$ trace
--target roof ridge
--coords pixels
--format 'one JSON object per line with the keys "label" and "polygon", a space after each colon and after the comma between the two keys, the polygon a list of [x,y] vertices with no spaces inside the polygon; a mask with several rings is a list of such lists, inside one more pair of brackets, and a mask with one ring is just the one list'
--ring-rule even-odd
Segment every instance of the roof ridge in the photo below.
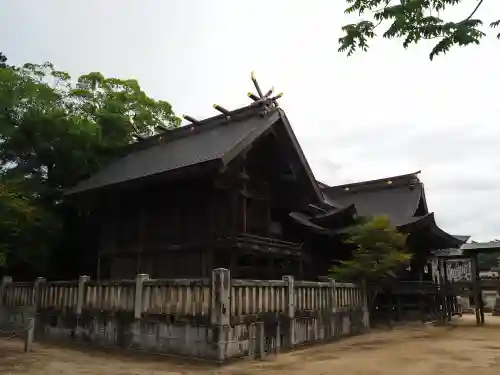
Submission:
{"label": "roof ridge", "polygon": [[[418,175],[421,171],[410,173],[402,175],[395,176],[363,181],[332,186],[325,185],[329,187],[324,187],[325,190],[336,189],[343,189],[347,191],[351,188],[359,188],[355,190],[366,188],[370,188],[395,187],[399,185],[394,186],[392,182],[397,182],[405,179],[414,178],[419,182]],[[385,186],[378,185],[382,183],[387,183],[387,185]]]}
{"label": "roof ridge", "polygon": [[249,105],[230,111],[226,114],[221,114],[203,119],[191,124],[186,124],[177,128],[167,130],[155,135],[146,138],[129,146],[124,150],[127,154],[143,150],[152,147],[161,143],[165,144],[176,140],[182,138],[188,137],[195,134],[212,129],[216,127],[229,124],[233,122],[237,122],[242,121],[256,115],[260,115],[263,109],[267,109],[269,112],[279,107],[271,105],[276,102],[271,99],[254,102]]}

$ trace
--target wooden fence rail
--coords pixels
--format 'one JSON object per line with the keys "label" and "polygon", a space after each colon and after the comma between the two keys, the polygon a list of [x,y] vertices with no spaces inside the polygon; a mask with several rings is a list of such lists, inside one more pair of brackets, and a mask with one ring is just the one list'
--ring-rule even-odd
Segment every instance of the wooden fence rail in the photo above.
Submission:
{"label": "wooden fence rail", "polygon": [[291,276],[284,276],[282,280],[248,280],[232,279],[228,269],[215,269],[211,278],[185,279],[150,279],[146,274],[139,274],[132,280],[95,281],[84,275],[73,281],[49,281],[39,278],[34,282],[14,282],[5,276],[0,285],[0,313],[17,308],[28,308],[36,312],[35,318],[36,324],[41,326],[38,331],[39,338],[81,340],[99,345],[110,345],[213,359],[220,362],[247,354],[263,356],[268,352],[278,352],[282,347],[291,348],[306,342],[328,341],[340,336],[362,332],[369,326],[366,299],[359,287],[353,284],[343,284],[327,279],[319,282],[297,281]]}
{"label": "wooden fence rail", "polygon": [[148,280],[143,283],[143,297],[142,308],[144,313],[192,316],[201,315],[209,315],[211,298],[211,279],[175,279],[171,280],[165,279],[159,279],[157,280]]}
{"label": "wooden fence rail", "polygon": [[[0,305],[10,307],[35,305],[39,309],[63,310],[68,309],[79,313],[86,309],[95,309],[105,311],[132,311],[138,316],[145,314],[153,314],[187,316],[208,316],[212,313],[215,292],[213,279],[149,279],[147,275],[139,275],[135,280],[94,281],[85,276],[76,281],[55,281],[47,282],[43,279],[37,279],[36,283],[24,282],[13,282],[8,278],[4,278],[0,292]],[[287,314],[292,304],[294,311],[316,311],[335,308],[360,307],[364,302],[364,297],[360,288],[354,284],[336,283],[332,280],[320,282],[296,281],[290,276],[281,280],[248,280],[230,279],[229,290],[229,316],[233,317],[266,313]]]}

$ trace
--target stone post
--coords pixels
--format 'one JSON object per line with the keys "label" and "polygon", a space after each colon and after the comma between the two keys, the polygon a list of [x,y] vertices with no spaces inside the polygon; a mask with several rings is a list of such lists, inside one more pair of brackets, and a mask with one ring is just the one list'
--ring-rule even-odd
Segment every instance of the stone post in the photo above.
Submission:
{"label": "stone post", "polygon": [[[363,280],[362,285],[361,291],[362,295],[362,301],[363,321],[363,325],[365,329],[369,329],[370,327],[370,303],[368,293],[369,295],[369,289],[366,280]],[[371,302],[374,303],[374,301]]]}
{"label": "stone post", "polygon": [[294,277],[290,275],[286,275],[282,278],[286,285],[286,290],[285,295],[287,307],[285,312],[287,317],[289,321],[288,334],[288,339],[286,345],[290,348],[294,348],[296,340],[295,329],[295,298]]}
{"label": "stone post", "polygon": [[212,275],[211,296],[212,300],[210,317],[214,335],[214,342],[216,346],[216,360],[221,363],[225,361],[227,356],[226,349],[229,341],[230,319],[230,303],[231,279],[230,270],[222,268],[212,270]]}
{"label": "stone post", "polygon": [[330,286],[329,285],[330,313],[330,330],[329,334],[331,339],[334,339],[336,335],[337,330],[338,330],[336,326],[338,321],[337,318],[337,293],[336,282],[333,278],[329,280]]}
{"label": "stone post", "polygon": [[12,283],[12,278],[9,276],[4,276],[1,281],[0,286],[0,307],[5,305],[6,292],[8,285]]}
{"label": "stone post", "polygon": [[27,311],[26,321],[25,321],[28,325],[23,333],[24,339],[24,352],[30,352],[32,348],[33,343],[35,334],[36,314],[40,305],[41,290],[43,286],[46,282],[46,278],[38,277],[35,281],[33,285],[32,293],[31,298],[31,305],[30,307],[31,311]]}
{"label": "stone post", "polygon": [[326,322],[327,326],[327,331],[325,335],[325,339],[329,340],[334,338],[335,334],[335,329],[336,303],[336,287],[335,280],[328,277],[321,277],[318,279],[322,282],[326,282],[329,283],[326,304],[328,312],[328,317],[327,315],[328,322]]}
{"label": "stone post", "polygon": [[330,284],[330,294],[331,303],[330,305],[332,314],[337,312],[338,305],[337,307],[337,295],[336,282],[333,278],[329,280]]}
{"label": "stone post", "polygon": [[42,277],[38,277],[35,281],[34,283],[32,295],[32,304],[36,312],[40,306],[40,300],[42,289],[46,283],[46,279]]}
{"label": "stone post", "polygon": [[90,280],[89,276],[84,275],[79,277],[78,283],[77,298],[77,303],[75,311],[75,314],[79,317],[82,313],[83,308],[85,301],[85,284]]}
{"label": "stone post", "polygon": [[134,310],[134,318],[137,319],[141,319],[143,310],[143,285],[144,281],[149,280],[149,275],[145,274],[139,274],[136,276],[135,283],[135,287]]}

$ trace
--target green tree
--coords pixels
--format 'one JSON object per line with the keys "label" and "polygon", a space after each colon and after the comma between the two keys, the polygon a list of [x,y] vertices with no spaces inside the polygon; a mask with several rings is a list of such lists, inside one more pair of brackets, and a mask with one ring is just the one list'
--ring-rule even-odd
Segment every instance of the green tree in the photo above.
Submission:
{"label": "green tree", "polygon": [[0,53],[0,68],[6,68],[9,66],[5,63],[7,62],[7,58],[1,51]]}
{"label": "green tree", "polygon": [[[441,17],[447,10],[456,8],[466,2],[461,0],[347,0],[348,8],[344,11],[349,14],[356,13],[365,18],[356,23],[344,25],[342,29],[345,35],[339,39],[340,46],[338,51],[345,52],[350,55],[358,49],[365,51],[369,48],[368,40],[373,39],[380,27],[388,26],[382,31],[382,36],[387,39],[402,38],[404,49],[413,43],[417,43],[422,40],[436,39],[436,44],[432,49],[429,56],[431,60],[437,55],[448,52],[454,46],[466,46],[472,44],[479,44],[481,39],[485,34],[482,20],[474,17],[484,0],[475,1],[471,8],[461,19],[456,20],[445,19]],[[489,23],[490,28],[497,28],[500,23],[500,19]],[[496,37],[500,39],[500,32]]]}
{"label": "green tree", "polygon": [[331,268],[330,275],[336,280],[344,282],[357,282],[365,286],[370,305],[374,300],[382,284],[389,278],[394,276],[397,271],[402,269],[409,264],[412,256],[407,247],[407,236],[392,226],[389,219],[384,216],[378,216],[359,224],[350,229],[344,242],[354,248],[351,259],[343,261]]}
{"label": "green tree", "polygon": [[26,64],[21,67],[0,68],[0,250],[5,263],[19,262],[40,265],[40,257],[60,240],[64,212],[68,212],[63,199],[63,191],[93,173],[101,165],[117,155],[123,148],[137,139],[153,134],[160,129],[168,129],[180,125],[180,119],[176,117],[169,103],[149,97],[141,89],[137,81],[108,78],[99,73],[90,73],[73,80],[67,73],[56,70],[51,63],[39,64]]}

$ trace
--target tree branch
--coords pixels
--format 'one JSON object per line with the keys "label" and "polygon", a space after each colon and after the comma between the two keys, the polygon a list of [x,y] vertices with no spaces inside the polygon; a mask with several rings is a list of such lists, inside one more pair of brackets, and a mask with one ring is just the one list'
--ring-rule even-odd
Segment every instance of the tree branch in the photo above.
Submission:
{"label": "tree branch", "polygon": [[378,13],[383,11],[390,5],[391,1],[392,0],[386,0],[385,3],[385,5],[381,8],[380,9],[372,10],[372,12],[373,14]]}
{"label": "tree branch", "polygon": [[482,4],[484,0],[479,0],[479,1],[475,8],[471,13],[465,20],[466,21],[471,19],[472,17],[477,11]]}

